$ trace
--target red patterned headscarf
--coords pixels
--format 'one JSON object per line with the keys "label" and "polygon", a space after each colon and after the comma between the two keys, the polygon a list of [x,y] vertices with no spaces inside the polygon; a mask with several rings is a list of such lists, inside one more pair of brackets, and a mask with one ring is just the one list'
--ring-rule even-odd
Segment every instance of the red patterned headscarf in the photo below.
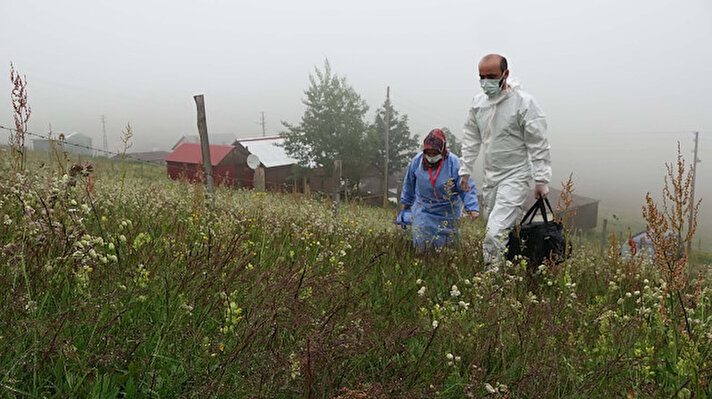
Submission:
{"label": "red patterned headscarf", "polygon": [[[440,129],[432,129],[429,133],[424,140],[423,146],[423,150],[433,149],[438,151],[442,154],[442,158],[445,159],[448,154],[448,150],[447,150],[445,133]],[[423,167],[426,169],[432,166],[423,156]]]}

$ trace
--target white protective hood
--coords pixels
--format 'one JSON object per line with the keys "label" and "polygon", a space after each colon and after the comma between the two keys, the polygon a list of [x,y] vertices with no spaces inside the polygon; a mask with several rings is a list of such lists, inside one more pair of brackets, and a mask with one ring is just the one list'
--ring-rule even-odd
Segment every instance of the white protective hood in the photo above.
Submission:
{"label": "white protective hood", "polygon": [[519,81],[513,79],[508,82],[508,87],[498,95],[490,99],[483,93],[475,97],[465,125],[461,161],[460,175],[471,175],[481,148],[483,153],[484,175],[484,186],[495,186],[505,179],[510,178],[521,180],[534,180],[538,183],[549,183],[551,176],[550,145],[546,137],[547,124],[544,113],[531,95],[521,90]]}

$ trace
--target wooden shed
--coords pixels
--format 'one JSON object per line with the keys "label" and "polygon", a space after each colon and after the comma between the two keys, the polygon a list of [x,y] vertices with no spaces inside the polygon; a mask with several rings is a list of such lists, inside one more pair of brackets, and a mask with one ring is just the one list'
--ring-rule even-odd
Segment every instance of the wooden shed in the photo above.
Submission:
{"label": "wooden shed", "polygon": [[238,169],[238,178],[240,185],[250,188],[254,187],[253,177],[255,172],[247,166],[246,159],[251,154],[257,156],[265,173],[265,187],[269,190],[290,190],[294,188],[296,183],[298,188],[301,182],[296,182],[293,175],[293,167],[297,165],[297,160],[289,156],[281,145],[285,141],[280,136],[272,137],[262,137],[237,139],[233,144],[237,150],[240,166]]}
{"label": "wooden shed", "polygon": [[[172,179],[176,180],[184,178],[192,182],[199,181],[202,174],[202,158],[201,145],[196,143],[182,143],[169,154],[165,159],[168,176]],[[210,145],[210,155],[213,172],[214,181],[216,185],[236,186],[238,173],[240,166],[240,157],[235,147],[228,145]]]}
{"label": "wooden shed", "polygon": [[[572,196],[572,203],[568,211],[567,223],[575,229],[588,230],[593,229],[597,226],[598,214],[598,204],[601,201],[591,198],[574,194]],[[549,200],[552,207],[555,211],[561,195],[562,190],[550,187],[550,191],[548,195]],[[536,201],[532,193],[525,203],[524,209],[525,213]]]}

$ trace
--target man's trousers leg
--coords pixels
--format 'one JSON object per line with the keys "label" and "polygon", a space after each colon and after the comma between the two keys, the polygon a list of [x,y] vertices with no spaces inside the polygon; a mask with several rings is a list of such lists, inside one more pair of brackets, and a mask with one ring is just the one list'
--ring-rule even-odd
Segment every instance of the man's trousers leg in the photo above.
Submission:
{"label": "man's trousers leg", "polygon": [[527,197],[531,193],[532,187],[532,183],[527,180],[505,180],[498,185],[484,190],[485,201],[488,211],[487,229],[483,244],[483,253],[485,264],[489,266],[502,261],[504,251],[508,242],[508,236],[509,232],[522,215],[523,207]]}

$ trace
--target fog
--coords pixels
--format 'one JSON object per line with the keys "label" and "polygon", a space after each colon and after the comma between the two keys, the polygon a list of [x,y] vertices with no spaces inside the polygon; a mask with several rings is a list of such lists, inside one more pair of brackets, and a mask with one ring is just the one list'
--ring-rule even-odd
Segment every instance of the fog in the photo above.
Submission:
{"label": "fog", "polygon": [[[265,112],[267,135],[278,135],[283,121],[298,122],[305,108],[301,101],[311,72],[328,58],[335,72],[345,77],[373,110],[384,102],[387,85],[396,109],[409,116],[411,130],[422,137],[430,128],[448,126],[459,136],[471,98],[480,92],[475,69],[480,56],[493,52],[508,56],[511,73],[536,97],[548,116],[555,183],[574,173],[577,193],[602,200],[603,210],[638,215],[645,191],[661,192],[665,162],[674,161],[677,142],[681,143],[684,156],[691,160],[693,131],[700,131],[697,197],[704,197],[700,221],[705,246],[712,246],[712,157],[712,4],[709,0],[564,2],[548,1],[477,2],[473,1],[275,1],[124,1],[120,2],[0,0],[0,76],[9,77],[10,61],[27,77],[32,114],[28,130],[44,134],[51,123],[54,131],[79,131],[94,138],[94,146],[101,148],[101,114],[106,116],[110,150],[119,149],[121,129],[130,121],[135,133],[134,150],[168,149],[184,134],[197,134],[193,94],[205,94],[209,132],[248,137],[261,135],[260,112]],[[9,78],[0,83],[6,106],[0,124],[12,126]]]}

